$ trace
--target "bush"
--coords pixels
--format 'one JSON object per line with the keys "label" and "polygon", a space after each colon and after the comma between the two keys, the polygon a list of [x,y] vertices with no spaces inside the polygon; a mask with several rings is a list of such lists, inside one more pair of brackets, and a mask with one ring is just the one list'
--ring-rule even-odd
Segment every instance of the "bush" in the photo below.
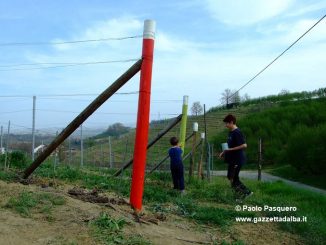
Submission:
{"label": "bush", "polygon": [[288,142],[288,147],[285,156],[288,162],[293,166],[303,173],[319,175],[324,174],[326,170],[326,124],[317,127],[311,128],[304,126],[299,127],[291,136]]}
{"label": "bush", "polygon": [[12,151],[14,152],[10,153],[8,157],[10,162],[10,166],[15,167],[21,169],[27,167],[28,164],[27,159],[27,158],[23,152],[17,151]]}

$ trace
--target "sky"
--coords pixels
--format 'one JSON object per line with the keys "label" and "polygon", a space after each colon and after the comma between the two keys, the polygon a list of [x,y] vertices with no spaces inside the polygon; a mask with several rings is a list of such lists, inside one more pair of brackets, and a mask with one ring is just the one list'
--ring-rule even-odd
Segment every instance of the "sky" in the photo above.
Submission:
{"label": "sky", "polygon": [[[183,95],[189,95],[189,109],[194,101],[198,101],[208,109],[221,103],[222,92],[226,89],[237,90],[282,52],[326,13],[326,1],[296,0],[241,0],[220,1],[222,0],[155,1],[67,0],[1,0],[0,6],[0,123],[6,131],[10,119],[12,131],[31,131],[33,101],[32,97],[36,95],[36,129],[43,133],[52,128],[63,128],[75,118],[92,100],[112,83],[133,64],[135,59],[141,58],[142,39],[143,23],[146,19],[156,20],[156,31],[153,69],[151,103],[151,120],[169,118],[181,113]],[[325,66],[326,62],[326,19],[324,19],[284,55],[263,73],[240,91],[240,95],[248,94],[251,98],[275,94],[285,89],[291,92],[309,91],[326,86]],[[114,95],[93,115],[84,124],[85,129],[106,127],[116,122],[121,122],[129,126],[134,126],[136,121],[138,95],[139,85],[139,73],[120,90],[120,94]],[[82,63],[103,61],[122,61],[113,63],[51,68],[45,68],[53,65],[43,63]],[[54,43],[82,40],[113,38],[136,37],[127,39],[98,42],[89,42],[59,45]],[[35,45],[20,45],[16,43],[47,43]]]}

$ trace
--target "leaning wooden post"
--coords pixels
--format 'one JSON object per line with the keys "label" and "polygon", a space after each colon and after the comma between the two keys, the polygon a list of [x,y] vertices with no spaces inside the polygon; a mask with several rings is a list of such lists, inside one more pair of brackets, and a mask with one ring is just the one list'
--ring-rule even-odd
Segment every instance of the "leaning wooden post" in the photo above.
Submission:
{"label": "leaning wooden post", "polygon": [[184,152],[185,145],[186,133],[187,120],[188,102],[188,96],[185,95],[183,98],[182,116],[182,119],[180,129],[180,138],[179,142],[182,150]]}
{"label": "leaning wooden post", "polygon": [[145,20],[144,25],[143,42],[142,57],[143,61],[141,69],[138,108],[136,132],[134,150],[134,162],[133,167],[131,188],[130,197],[130,203],[136,213],[140,212],[142,207],[142,201],[144,185],[146,162],[147,145],[148,139],[149,123],[150,101],[151,85],[152,71],[153,57],[155,33],[155,22],[152,20]]}
{"label": "leaning wooden post", "polygon": [[191,156],[192,154],[191,163],[189,169],[189,178],[193,176],[193,173],[195,161],[195,155],[196,145],[196,141],[198,129],[198,123],[196,122],[194,123],[193,124],[193,138],[192,147]]}
{"label": "leaning wooden post", "polygon": [[[182,159],[183,159],[183,163],[184,162],[191,156],[191,150],[189,153],[185,155]],[[199,146],[204,142],[200,141],[196,146],[196,149],[200,147]]]}
{"label": "leaning wooden post", "polygon": [[80,128],[80,167],[83,167],[84,163],[84,150],[83,135],[83,126],[81,123]]}
{"label": "leaning wooden post", "polygon": [[27,178],[61,143],[68,137],[95,111],[109,98],[115,93],[136,74],[137,74],[140,69],[142,64],[142,60],[139,60],[132,66],[123,74],[110,86],[103,92],[86,108],[57,136],[50,144],[33,162],[23,173],[23,178]]}
{"label": "leaning wooden post", "polygon": [[[177,117],[167,125],[167,127],[160,131],[156,137],[148,143],[147,148],[148,149],[150,148],[166,134],[173,128],[181,121],[182,116],[181,114]],[[117,176],[121,174],[123,170],[124,170],[129,167],[129,166],[133,164],[134,158],[132,158],[122,167],[119,170],[113,174],[113,176]]]}
{"label": "leaning wooden post", "polygon": [[[167,155],[164,159],[159,162],[149,173],[150,174],[154,172],[159,166],[160,168],[160,165],[164,163],[169,157],[169,155]],[[191,138],[193,137],[193,134],[190,135],[186,138],[186,142]],[[180,113],[180,119],[181,121],[181,116],[182,116]]]}
{"label": "leaning wooden post", "polygon": [[201,148],[201,155],[200,160],[198,166],[198,176],[199,178],[203,178],[202,169],[203,159],[204,155],[205,139],[205,133],[201,133],[201,143],[202,141]]}

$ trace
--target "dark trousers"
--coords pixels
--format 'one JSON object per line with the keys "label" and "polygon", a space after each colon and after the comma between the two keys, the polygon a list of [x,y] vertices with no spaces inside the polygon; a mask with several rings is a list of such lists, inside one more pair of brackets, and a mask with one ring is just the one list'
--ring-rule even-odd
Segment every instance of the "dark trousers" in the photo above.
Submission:
{"label": "dark trousers", "polygon": [[234,164],[229,164],[228,167],[227,177],[231,182],[231,186],[236,193],[239,194],[249,194],[251,191],[240,181],[239,177],[239,173],[241,169],[241,164],[236,165]]}
{"label": "dark trousers", "polygon": [[185,189],[184,182],[184,168],[183,164],[171,164],[170,167],[173,181],[174,189],[183,190]]}

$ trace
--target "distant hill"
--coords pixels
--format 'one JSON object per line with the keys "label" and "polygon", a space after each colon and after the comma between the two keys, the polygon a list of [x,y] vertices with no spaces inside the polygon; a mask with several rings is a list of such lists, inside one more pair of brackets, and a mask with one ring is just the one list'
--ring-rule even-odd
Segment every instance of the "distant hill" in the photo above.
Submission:
{"label": "distant hill", "polygon": [[99,139],[110,136],[118,138],[119,137],[122,135],[126,134],[126,133],[130,132],[131,128],[129,127],[124,126],[122,123],[115,123],[111,125],[105,131],[92,137],[94,139]]}

